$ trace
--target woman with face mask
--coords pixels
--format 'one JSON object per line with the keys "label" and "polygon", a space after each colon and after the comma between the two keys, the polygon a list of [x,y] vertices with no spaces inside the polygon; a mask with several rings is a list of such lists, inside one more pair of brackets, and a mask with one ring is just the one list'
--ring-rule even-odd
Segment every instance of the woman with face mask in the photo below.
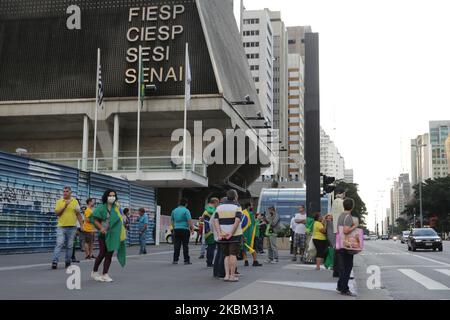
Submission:
{"label": "woman with face mask", "polygon": [[[125,267],[126,255],[125,248],[126,232],[118,203],[117,192],[108,188],[103,195],[102,200],[102,204],[98,206],[90,217],[91,223],[93,223],[99,232],[98,238],[99,244],[99,253],[96,259],[94,267],[91,276],[94,280],[104,282],[112,282],[113,280],[108,274],[114,252],[117,251],[117,258],[122,267]],[[99,274],[98,270],[103,260],[104,260],[103,269],[103,273]]]}

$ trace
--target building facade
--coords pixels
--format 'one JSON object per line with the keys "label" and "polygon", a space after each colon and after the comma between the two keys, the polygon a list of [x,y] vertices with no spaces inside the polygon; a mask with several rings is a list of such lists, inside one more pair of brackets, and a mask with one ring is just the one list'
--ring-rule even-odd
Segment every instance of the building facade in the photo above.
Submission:
{"label": "building facade", "polygon": [[[270,158],[270,153],[254,147],[245,150],[244,160],[259,152],[258,163],[234,163],[208,162],[205,151],[209,145],[206,133],[210,129],[223,138],[216,146],[218,150],[228,151],[227,141],[235,141],[233,134],[222,136],[227,131],[239,128],[243,130],[255,129],[247,118],[269,113],[268,105],[261,106],[230,2],[221,0],[186,0],[181,2],[142,0],[138,5],[126,0],[106,1],[80,1],[75,7],[65,1],[40,0],[0,1],[0,150],[13,153],[18,149],[25,149],[29,157],[66,165],[85,171],[93,171],[155,188],[162,213],[169,213],[181,196],[190,198],[193,213],[203,211],[204,202],[211,195],[220,195],[231,187],[246,195],[248,186],[260,176],[261,168],[270,166],[270,161],[262,165],[261,158]],[[191,79],[187,126],[191,135],[199,123],[200,140],[194,145],[193,138],[184,156],[182,144],[184,127],[186,56],[186,43],[189,47]],[[145,97],[138,107],[138,75],[141,69],[145,86],[153,84],[156,90]],[[97,54],[99,48],[104,101],[102,107],[97,109]],[[96,109],[98,127],[96,157],[93,156],[94,124]],[[188,159],[185,165],[173,163],[175,149],[177,158]],[[142,68],[139,67],[139,47],[142,47]],[[242,105],[246,97],[255,104]],[[265,44],[273,39],[267,36]],[[138,127],[140,136],[138,153]],[[265,144],[259,135],[258,141]]]}
{"label": "building facade", "polygon": [[262,114],[266,119],[266,125],[271,128],[274,128],[274,75],[274,33],[271,21],[270,12],[267,8],[263,10],[247,11],[243,11],[243,24],[242,28],[243,44],[248,61],[250,66],[250,70],[254,81],[262,110]]}
{"label": "building facade", "polygon": [[415,139],[411,139],[411,179],[412,185],[415,185],[422,181],[432,178],[431,156],[431,152],[429,135],[428,133],[420,135]]}
{"label": "building facade", "polygon": [[432,170],[431,175],[433,179],[445,177],[449,176],[449,166],[447,154],[446,149],[446,142],[450,135],[450,121],[430,121],[429,126],[429,130],[431,151],[431,166]]}
{"label": "building facade", "polygon": [[393,186],[391,190],[391,214],[392,220],[395,225],[398,225],[397,220],[405,209],[407,205],[411,198],[411,185],[409,177],[409,174],[405,173],[400,175],[394,182]]}
{"label": "building facade", "polygon": [[321,157],[321,173],[327,176],[334,177],[338,180],[345,179],[345,161],[343,156],[339,152],[335,144],[321,127],[320,159]]}
{"label": "building facade", "polygon": [[345,169],[344,172],[344,181],[347,183],[354,183],[354,170],[352,169]]}

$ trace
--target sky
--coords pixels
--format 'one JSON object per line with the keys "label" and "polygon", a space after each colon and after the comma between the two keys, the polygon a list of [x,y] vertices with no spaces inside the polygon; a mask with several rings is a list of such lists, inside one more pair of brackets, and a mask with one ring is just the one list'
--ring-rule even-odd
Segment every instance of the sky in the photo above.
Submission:
{"label": "sky", "polygon": [[268,9],[282,12],[282,18],[287,26],[310,25],[313,31],[319,33],[320,45],[321,125],[335,142],[346,163],[346,168],[354,168],[354,180],[360,187],[360,195],[367,206],[370,215],[366,220],[370,229],[374,231],[375,219],[380,223],[390,203],[389,192],[393,179],[403,172],[410,173],[410,140],[428,131],[429,120],[450,120],[450,79],[450,21],[449,16],[450,0],[304,0],[244,0],[244,6],[250,10],[269,8]]}

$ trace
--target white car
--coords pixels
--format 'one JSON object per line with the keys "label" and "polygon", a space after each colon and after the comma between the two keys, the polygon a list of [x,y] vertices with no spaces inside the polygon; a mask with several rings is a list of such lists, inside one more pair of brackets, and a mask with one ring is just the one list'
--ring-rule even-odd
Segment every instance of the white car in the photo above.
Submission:
{"label": "white car", "polygon": [[[166,228],[165,235],[165,239],[168,244],[173,244],[173,240],[172,227],[170,226]],[[197,232],[196,229],[192,235],[191,233],[190,240],[195,242],[197,236]]]}
{"label": "white car", "polygon": [[370,236],[369,235],[365,235],[363,236],[364,240],[371,240]]}

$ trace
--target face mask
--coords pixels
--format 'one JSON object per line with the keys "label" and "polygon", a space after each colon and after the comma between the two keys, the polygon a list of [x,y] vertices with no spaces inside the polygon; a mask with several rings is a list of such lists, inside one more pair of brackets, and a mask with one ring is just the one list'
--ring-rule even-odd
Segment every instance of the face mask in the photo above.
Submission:
{"label": "face mask", "polygon": [[113,204],[116,200],[116,197],[112,196],[108,197],[108,202],[109,204]]}

